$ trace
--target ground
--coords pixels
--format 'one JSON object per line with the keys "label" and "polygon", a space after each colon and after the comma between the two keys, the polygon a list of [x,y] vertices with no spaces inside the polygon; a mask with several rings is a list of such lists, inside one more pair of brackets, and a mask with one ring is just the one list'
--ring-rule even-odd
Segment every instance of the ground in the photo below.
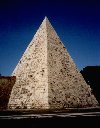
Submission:
{"label": "ground", "polygon": [[1,111],[0,118],[0,123],[3,128],[5,127],[9,127],[11,128],[15,127],[20,128],[37,128],[44,127],[48,128],[48,127],[52,128],[53,127],[57,128],[58,127],[63,128],[72,127],[76,128],[77,127],[81,128],[90,127],[88,128],[92,127],[95,128],[99,127],[100,117],[100,108],[96,108],[92,109],[76,109],[72,109],[72,111],[68,112],[69,111],[65,112],[66,111],[60,112],[61,111],[57,112],[58,111],[52,112],[38,112],[40,113],[36,112],[29,111],[31,112],[25,111],[7,111]]}

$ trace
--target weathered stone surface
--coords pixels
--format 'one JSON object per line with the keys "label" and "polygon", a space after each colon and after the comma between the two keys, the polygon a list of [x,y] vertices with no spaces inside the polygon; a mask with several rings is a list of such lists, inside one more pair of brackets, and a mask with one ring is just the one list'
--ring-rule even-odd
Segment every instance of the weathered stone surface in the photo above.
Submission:
{"label": "weathered stone surface", "polygon": [[41,109],[59,109],[71,107],[83,107],[96,106],[99,104],[98,103],[91,91],[91,89],[89,85],[87,85],[82,76],[76,67],[76,66],[68,52],[59,38],[53,27],[51,25],[47,18],[45,18],[35,35],[19,62],[12,74],[12,75],[16,76],[16,82],[12,90],[12,91],[8,106],[13,109],[18,108],[25,108],[30,109],[34,108]]}
{"label": "weathered stone surface", "polygon": [[12,88],[16,80],[16,77],[15,76],[11,77],[8,77],[0,76],[0,109],[6,109],[7,107],[10,96]]}

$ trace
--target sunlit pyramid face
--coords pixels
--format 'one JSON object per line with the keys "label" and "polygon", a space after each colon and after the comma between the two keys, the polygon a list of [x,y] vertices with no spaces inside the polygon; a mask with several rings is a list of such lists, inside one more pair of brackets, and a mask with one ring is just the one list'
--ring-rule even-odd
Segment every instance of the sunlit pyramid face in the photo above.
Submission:
{"label": "sunlit pyramid face", "polygon": [[12,91],[9,102],[8,107],[12,109],[20,108],[22,109],[26,108],[27,109],[63,109],[73,107],[85,107],[96,106],[99,104],[98,103],[94,96],[91,92],[91,89],[89,85],[87,85],[79,71],[77,70],[76,66],[71,57],[52,26],[47,18],[46,16],[27,48],[15,69],[12,74],[12,75],[16,76],[16,82],[12,90]]}

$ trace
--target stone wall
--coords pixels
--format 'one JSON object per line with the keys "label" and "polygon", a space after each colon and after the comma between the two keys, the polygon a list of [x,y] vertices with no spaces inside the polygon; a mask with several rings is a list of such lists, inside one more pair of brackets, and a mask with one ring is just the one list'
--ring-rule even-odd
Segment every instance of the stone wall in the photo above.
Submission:
{"label": "stone wall", "polygon": [[35,109],[34,108],[40,109],[38,108],[44,108],[44,109],[48,108],[48,82],[47,65],[47,39],[46,28],[46,24],[42,24],[39,28],[35,35],[33,39],[27,48],[19,62],[12,74],[14,76],[16,76],[16,82],[13,88],[9,102],[9,108],[23,108],[23,109],[27,108],[27,109],[31,108]]}
{"label": "stone wall", "polygon": [[77,67],[68,52],[64,45],[58,36],[56,32],[48,20],[46,27],[47,25],[47,52],[48,58],[47,56],[48,68],[48,100],[50,108],[57,109],[61,108],[78,107],[86,107],[95,106],[98,104],[95,98],[89,85],[88,86],[81,74],[78,70]]}
{"label": "stone wall", "polygon": [[11,76],[10,78],[10,76],[8,77],[0,76],[0,109],[7,109],[7,107],[10,96],[12,88],[16,80],[16,77],[15,76]]}

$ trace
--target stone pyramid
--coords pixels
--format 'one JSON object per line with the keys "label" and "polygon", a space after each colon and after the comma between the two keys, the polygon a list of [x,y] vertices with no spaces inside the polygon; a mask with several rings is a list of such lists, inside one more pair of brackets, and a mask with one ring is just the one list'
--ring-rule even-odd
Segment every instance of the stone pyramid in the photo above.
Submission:
{"label": "stone pyramid", "polygon": [[12,90],[8,105],[8,108],[14,109],[18,108],[25,109],[61,109],[73,107],[93,107],[98,105],[98,103],[96,99],[92,93],[91,90],[90,86],[86,84],[86,83],[82,76],[76,67],[76,66],[71,57],[52,26],[48,20],[46,16],[36,33],[34,37],[30,43],[27,48],[15,69],[12,74],[12,76],[16,76],[16,82]]}

